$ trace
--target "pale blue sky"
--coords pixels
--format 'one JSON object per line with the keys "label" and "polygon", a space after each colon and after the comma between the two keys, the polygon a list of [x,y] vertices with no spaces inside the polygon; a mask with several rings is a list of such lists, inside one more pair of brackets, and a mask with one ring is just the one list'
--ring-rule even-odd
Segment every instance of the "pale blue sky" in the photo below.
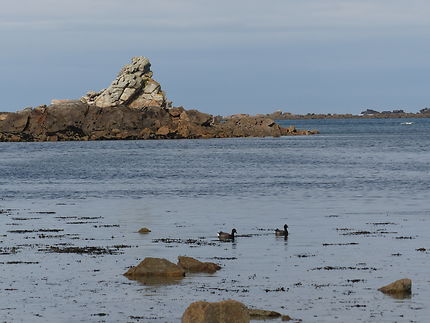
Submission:
{"label": "pale blue sky", "polygon": [[196,0],[121,1],[115,0],[30,0],[10,1],[0,0],[0,64],[2,97],[0,111],[15,111],[24,107],[50,103],[51,99],[78,98],[90,90],[99,90],[108,86],[119,70],[133,56],[147,56],[151,61],[155,79],[159,81],[174,104],[214,114],[253,113],[266,113],[279,109],[296,113],[320,112],[331,113],[358,113],[365,108],[373,108],[381,110],[402,108],[413,112],[430,105],[430,2],[426,0],[261,0],[216,1]]}

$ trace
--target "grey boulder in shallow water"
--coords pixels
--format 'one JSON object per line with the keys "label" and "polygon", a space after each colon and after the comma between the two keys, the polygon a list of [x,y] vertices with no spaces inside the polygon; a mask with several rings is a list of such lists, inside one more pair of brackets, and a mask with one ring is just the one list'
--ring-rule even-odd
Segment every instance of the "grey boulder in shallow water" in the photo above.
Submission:
{"label": "grey boulder in shallow water", "polygon": [[380,291],[384,293],[392,296],[396,298],[405,298],[410,296],[411,294],[412,280],[411,282],[411,279],[404,278],[406,279],[401,279],[382,287],[378,289]]}
{"label": "grey boulder in shallow water", "polygon": [[200,301],[190,304],[182,316],[182,323],[248,323],[250,320],[250,316],[247,307],[240,302],[233,300],[228,300],[224,301],[211,303],[209,302]]}

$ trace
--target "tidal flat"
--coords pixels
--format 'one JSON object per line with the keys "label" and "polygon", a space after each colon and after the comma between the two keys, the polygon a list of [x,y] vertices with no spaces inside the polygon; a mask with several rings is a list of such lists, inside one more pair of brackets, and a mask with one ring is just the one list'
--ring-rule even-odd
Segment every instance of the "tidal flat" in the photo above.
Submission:
{"label": "tidal flat", "polygon": [[[130,200],[105,203],[84,201],[57,206],[54,201],[11,208],[3,211],[1,219],[2,235],[0,262],[3,280],[0,287],[3,291],[1,317],[6,321],[19,321],[40,320],[61,322],[84,321],[143,321],[178,322],[186,307],[196,300],[218,301],[222,299],[236,299],[250,307],[274,310],[305,321],[370,321],[391,322],[404,320],[422,322],[427,315],[426,301],[430,293],[426,272],[430,254],[427,249],[430,244],[426,231],[428,217],[426,213],[399,210],[390,214],[366,212],[359,213],[341,212],[336,208],[305,210],[285,213],[281,218],[290,222],[291,233],[288,238],[275,237],[269,214],[280,214],[283,204],[271,203],[269,207],[259,208],[258,203],[241,201],[240,212],[236,201],[208,201],[196,200],[191,203],[149,201]],[[132,281],[122,275],[129,267],[137,264],[146,257],[161,257],[175,262],[180,254],[220,264],[223,269],[213,274],[189,274],[183,279],[167,281],[162,280]],[[413,292],[410,298],[396,299],[376,291],[380,286],[406,276],[413,280]],[[216,229],[233,225],[231,213],[235,209],[234,225],[240,230],[235,242],[221,242],[216,239]],[[136,231],[143,225],[151,226],[152,233],[142,235]],[[200,221],[202,208],[207,213],[206,221]],[[49,209],[36,219],[33,214]],[[287,210],[294,211],[297,206],[293,204]]]}

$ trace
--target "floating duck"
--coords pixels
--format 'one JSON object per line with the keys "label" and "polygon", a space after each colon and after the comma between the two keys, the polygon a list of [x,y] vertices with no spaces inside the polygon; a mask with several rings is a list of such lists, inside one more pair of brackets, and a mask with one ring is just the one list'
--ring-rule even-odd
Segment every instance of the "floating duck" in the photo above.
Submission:
{"label": "floating duck", "polygon": [[219,240],[223,241],[228,240],[234,240],[235,236],[234,238],[235,233],[237,233],[236,229],[232,229],[232,230],[231,234],[226,232],[218,232],[218,236]]}
{"label": "floating duck", "polygon": [[283,236],[287,237],[288,235],[288,226],[286,223],[284,226],[284,230],[282,230],[276,229],[275,231],[275,235],[278,236]]}

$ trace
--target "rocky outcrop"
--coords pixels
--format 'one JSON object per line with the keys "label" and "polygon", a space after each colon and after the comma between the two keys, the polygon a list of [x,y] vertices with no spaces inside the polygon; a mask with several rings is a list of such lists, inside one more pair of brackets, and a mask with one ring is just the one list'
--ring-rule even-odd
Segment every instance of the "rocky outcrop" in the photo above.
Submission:
{"label": "rocky outcrop", "polygon": [[165,259],[161,258],[155,258],[147,257],[140,263],[136,266],[129,269],[124,275],[129,278],[134,279],[136,278],[152,276],[178,278],[185,276],[185,271],[177,265]]}
{"label": "rocky outcrop", "polygon": [[217,121],[210,115],[194,110],[186,110],[181,107],[167,109],[158,107],[132,108],[125,106],[101,108],[78,101],[68,101],[70,102],[47,106],[42,106],[4,115],[0,121],[0,141],[54,141],[97,140],[146,139],[187,139],[210,138],[282,136],[287,135],[304,135],[316,133],[306,130],[302,131],[294,128],[282,128],[271,119],[264,117],[245,117],[237,119],[221,120]]}
{"label": "rocky outcrop", "polygon": [[222,268],[217,264],[209,262],[201,262],[191,257],[182,256],[178,256],[178,265],[186,271],[191,272],[200,272],[213,273]]}
{"label": "rocky outcrop", "polygon": [[108,88],[99,92],[90,92],[84,97],[79,100],[53,100],[51,105],[25,109],[14,113],[0,113],[0,141],[62,141],[87,140],[155,139],[184,139],[209,138],[283,136],[287,135],[312,134],[316,132],[300,131],[294,128],[282,128],[271,119],[265,116],[258,116],[238,115],[227,118],[220,118],[194,110],[186,110],[181,107],[172,107],[158,83],[152,79],[149,60],[144,57],[134,57],[131,64],[126,65]]}
{"label": "rocky outcrop", "polygon": [[187,308],[182,317],[182,323],[246,323],[250,321],[248,310],[245,305],[237,301],[231,300],[212,303],[200,301],[193,303]]}
{"label": "rocky outcrop", "polygon": [[291,126],[287,128],[282,128],[281,126],[281,134],[282,136],[295,135],[310,135],[319,134],[319,131],[314,129],[312,130],[308,130],[298,129],[294,126]]}
{"label": "rocky outcrop", "polygon": [[412,282],[410,279],[404,278],[406,279],[401,279],[382,287],[378,289],[380,291],[384,293],[392,296],[396,298],[404,298],[409,297],[411,293]]}
{"label": "rocky outcrop", "polygon": [[149,61],[146,57],[133,57],[131,63],[124,66],[116,78],[107,89],[97,92],[92,91],[88,92],[86,96],[82,98],[83,102],[102,108],[114,107],[123,105],[132,108],[155,107],[166,107],[168,103],[159,83],[152,79],[153,74],[150,69],[151,65]]}

